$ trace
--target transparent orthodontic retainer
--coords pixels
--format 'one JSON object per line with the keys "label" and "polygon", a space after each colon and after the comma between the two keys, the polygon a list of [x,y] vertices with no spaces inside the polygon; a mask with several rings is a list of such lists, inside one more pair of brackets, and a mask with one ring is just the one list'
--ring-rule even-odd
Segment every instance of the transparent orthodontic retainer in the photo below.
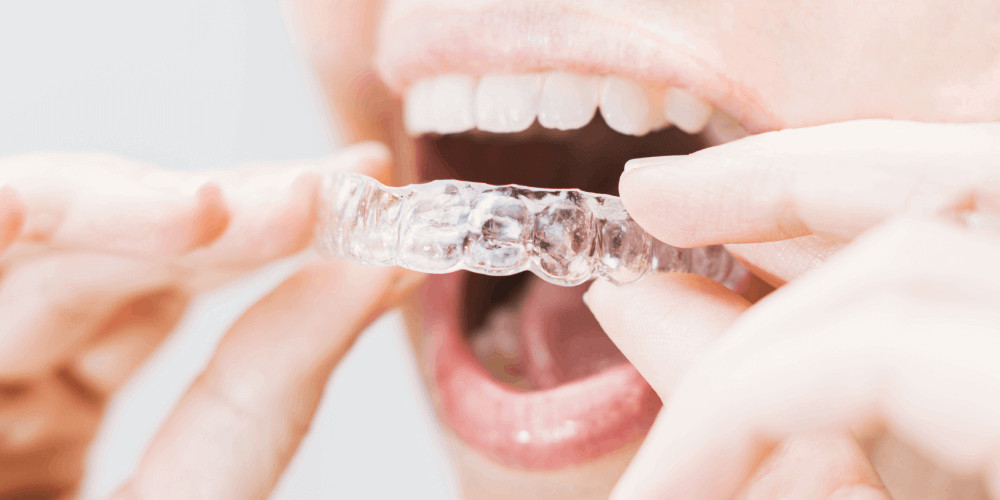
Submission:
{"label": "transparent orthodontic retainer", "polygon": [[513,185],[500,186],[451,180],[442,180],[402,187],[388,187],[365,175],[345,173],[326,176],[322,191],[317,244],[325,254],[371,265],[394,265],[426,273],[446,273],[462,270],[499,277],[529,271],[549,282],[569,287],[600,277],[619,285],[634,283],[649,272],[686,272],[704,275],[734,290],[742,286],[749,273],[720,246],[680,249],[653,239],[627,214],[619,198],[571,189],[539,189]]}

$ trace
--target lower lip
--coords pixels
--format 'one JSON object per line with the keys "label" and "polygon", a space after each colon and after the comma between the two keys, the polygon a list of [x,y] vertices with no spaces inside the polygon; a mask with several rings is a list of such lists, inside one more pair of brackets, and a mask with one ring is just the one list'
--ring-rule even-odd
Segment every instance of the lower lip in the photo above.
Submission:
{"label": "lower lip", "polygon": [[422,291],[424,314],[424,359],[428,361],[437,405],[443,420],[463,441],[501,464],[533,470],[551,470],[579,464],[613,452],[638,441],[647,433],[661,405],[661,400],[630,364],[623,363],[592,376],[550,389],[524,392],[507,386],[494,379],[476,359],[465,339],[461,317],[464,293],[462,273],[431,276]]}

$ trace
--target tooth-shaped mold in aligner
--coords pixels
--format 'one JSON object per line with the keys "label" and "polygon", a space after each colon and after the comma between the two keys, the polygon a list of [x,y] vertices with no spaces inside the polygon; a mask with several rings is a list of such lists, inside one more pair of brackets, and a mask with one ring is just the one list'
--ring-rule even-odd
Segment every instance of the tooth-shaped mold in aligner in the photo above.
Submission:
{"label": "tooth-shaped mold in aligner", "polygon": [[397,188],[385,186],[371,178],[357,174],[334,174],[325,178],[321,201],[317,244],[326,254],[372,265],[396,265],[427,273],[445,273],[463,269],[487,275],[509,275],[528,270],[552,283],[569,287],[599,277],[621,285],[635,282],[650,271],[687,272],[702,274],[734,289],[744,281],[748,273],[720,246],[680,249],[655,240],[632,220],[617,197],[584,192],[576,189],[539,189],[513,185],[499,186],[450,180],[443,180]]}

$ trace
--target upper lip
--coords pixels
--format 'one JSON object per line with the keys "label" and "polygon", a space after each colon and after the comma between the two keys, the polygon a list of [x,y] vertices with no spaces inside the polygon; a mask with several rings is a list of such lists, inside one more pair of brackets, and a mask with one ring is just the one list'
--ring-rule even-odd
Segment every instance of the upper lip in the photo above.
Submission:
{"label": "upper lip", "polygon": [[760,106],[759,101],[751,90],[728,78],[711,64],[683,34],[667,30],[655,32],[630,20],[614,16],[612,4],[608,11],[594,12],[593,7],[581,8],[562,1],[544,2],[509,0],[478,9],[450,9],[421,5],[417,8],[387,12],[380,27],[376,62],[382,78],[390,88],[400,93],[419,79],[447,73],[480,75],[494,73],[524,73],[556,69],[587,74],[616,74],[651,84],[683,88],[737,119],[743,127],[752,133],[778,128],[778,120]]}

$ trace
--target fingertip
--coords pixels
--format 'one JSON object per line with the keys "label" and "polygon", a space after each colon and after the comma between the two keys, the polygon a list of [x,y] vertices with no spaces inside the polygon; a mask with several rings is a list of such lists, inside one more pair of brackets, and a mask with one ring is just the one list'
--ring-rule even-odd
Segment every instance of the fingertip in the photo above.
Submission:
{"label": "fingertip", "polygon": [[285,256],[301,250],[307,246],[313,239],[323,189],[328,189],[323,177],[329,172],[352,172],[370,176],[384,182],[389,174],[392,156],[388,147],[378,142],[370,141],[353,145],[338,153],[319,162],[316,168],[307,168],[302,170],[292,183],[289,194],[285,199],[286,204],[283,210],[275,210],[264,216],[274,220],[264,226],[273,228],[265,246],[268,250],[263,253],[267,259]]}
{"label": "fingertip", "polygon": [[[618,336],[624,331],[629,332],[630,328],[623,328],[620,324],[623,318],[631,317],[635,304],[630,305],[625,298],[638,284],[634,284],[627,287],[619,287],[609,282],[602,280],[595,280],[581,297],[584,303],[598,321],[602,328],[615,343],[619,344]],[[621,310],[624,305],[625,310]]]}
{"label": "fingertip", "polygon": [[0,253],[7,249],[19,236],[22,232],[27,214],[27,208],[15,190],[9,186],[4,186],[0,188]]}
{"label": "fingertip", "polygon": [[619,194],[628,213],[641,227],[658,239],[672,245],[686,248],[717,243],[700,241],[697,232],[699,219],[708,213],[691,206],[697,199],[691,188],[689,180],[685,181],[679,173],[684,167],[687,156],[674,156],[631,160],[627,165],[632,167],[624,172],[619,181]]}
{"label": "fingertip", "polygon": [[392,158],[391,150],[385,144],[374,141],[368,141],[350,145],[322,158],[301,162],[295,164],[300,170],[298,178],[307,178],[321,179],[332,173],[358,173],[372,177],[384,182],[389,175]]}
{"label": "fingertip", "polygon": [[195,206],[190,215],[190,220],[187,228],[188,236],[181,236],[179,243],[175,248],[177,254],[183,254],[199,248],[207,247],[219,239],[229,226],[230,214],[225,198],[219,185],[209,182],[199,188],[195,193]]}
{"label": "fingertip", "polygon": [[363,141],[348,147],[348,149],[374,162],[378,162],[387,163],[391,161],[392,155],[391,149],[383,143],[376,141]]}
{"label": "fingertip", "polygon": [[697,357],[714,342],[749,305],[746,300],[719,284],[703,276],[681,273],[658,273],[646,277],[633,285],[619,286],[604,282],[595,282],[584,296],[584,300],[607,335],[662,398],[669,396],[679,379],[689,368]]}
{"label": "fingertip", "polygon": [[320,175],[313,171],[303,171],[292,183],[280,203],[267,210],[260,213],[252,250],[256,260],[267,261],[288,256],[304,249],[311,243],[318,213],[317,202],[322,184]]}
{"label": "fingertip", "polygon": [[385,144],[374,141],[366,141],[349,146],[331,157],[330,164],[338,171],[346,171],[364,174],[382,181],[387,180],[392,160],[391,150]]}
{"label": "fingertip", "polygon": [[313,239],[322,191],[329,188],[327,182],[337,172],[355,172],[384,179],[388,174],[391,157],[387,146],[376,142],[367,142],[351,146],[325,158],[250,166],[225,172],[220,177],[224,191],[213,184],[203,185],[199,191],[199,223],[192,229],[194,244],[179,249],[176,253],[182,253],[201,247],[212,246],[209,250],[198,255],[201,262],[219,261],[245,265],[257,265],[290,255],[308,248]]}
{"label": "fingertip", "polygon": [[594,280],[582,296],[583,302],[593,311],[594,307],[597,306],[604,301],[609,293],[614,293],[610,290],[606,290],[606,287],[612,287],[615,285],[603,280]]}
{"label": "fingertip", "polygon": [[[633,460],[633,464],[629,467],[616,485],[609,496],[609,500],[654,500],[662,496],[657,495],[653,486],[658,482],[656,477],[650,477],[649,471],[639,469],[635,464],[636,460]],[[640,463],[639,468],[645,464]]]}
{"label": "fingertip", "polygon": [[150,198],[138,200],[135,207],[124,206],[117,210],[124,216],[131,210],[141,211],[142,216],[134,219],[123,217],[124,223],[120,226],[109,225],[108,236],[121,232],[113,246],[133,252],[152,253],[167,257],[179,257],[214,244],[228,229],[232,217],[227,195],[219,182],[203,174],[190,175],[186,173],[169,171],[156,171],[144,175],[141,179],[141,185],[154,188],[161,199]]}
{"label": "fingertip", "polygon": [[584,302],[596,313],[618,313],[626,309],[648,308],[650,312],[665,313],[663,307],[678,303],[684,305],[688,312],[699,309],[708,309],[729,310],[738,313],[749,307],[749,302],[743,297],[720,284],[704,276],[686,273],[654,273],[633,284],[618,286],[605,281],[595,281],[584,296]]}

